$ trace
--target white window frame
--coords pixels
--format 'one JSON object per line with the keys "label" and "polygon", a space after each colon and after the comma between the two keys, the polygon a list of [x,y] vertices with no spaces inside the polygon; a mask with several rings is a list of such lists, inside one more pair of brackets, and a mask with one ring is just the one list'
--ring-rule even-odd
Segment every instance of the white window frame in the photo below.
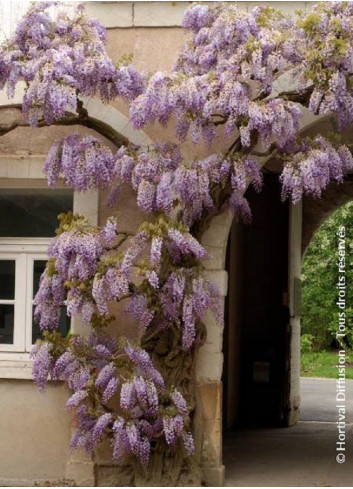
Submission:
{"label": "white window frame", "polygon": [[39,253],[39,249],[37,253],[27,253],[26,274],[26,306],[25,329],[25,351],[30,352],[32,348],[33,344],[32,345],[33,310],[34,306],[33,301],[33,288],[34,266],[34,262],[38,260],[44,261],[43,260],[47,261],[47,251]]}
{"label": "white window frame", "polygon": [[23,352],[25,349],[25,338],[24,334],[26,314],[25,313],[26,303],[21,298],[26,297],[26,282],[21,275],[22,274],[21,270],[24,270],[26,266],[26,256],[22,253],[15,253],[14,250],[8,250],[8,252],[4,252],[0,251],[0,261],[15,261],[15,292],[13,300],[0,300],[0,304],[10,304],[14,305],[14,322],[17,325],[14,324],[13,339],[13,344],[0,344],[0,351],[3,352],[12,351]]}
{"label": "white window frame", "polygon": [[[47,182],[42,170],[45,157],[35,155],[24,158],[4,155],[0,155],[0,188],[47,188]],[[15,339],[16,348],[7,348],[13,345],[0,345],[0,379],[32,379],[32,361],[28,350],[31,339],[28,332],[26,336],[26,328],[25,324],[32,312],[30,301],[26,300],[20,313],[23,317],[23,339],[19,340]],[[26,299],[32,295],[33,275],[29,279],[28,260],[41,259],[46,259],[47,248],[52,238],[0,238],[0,260],[2,255],[7,257],[27,255],[27,265],[24,260],[22,263],[26,268],[25,289]],[[82,193],[74,192],[73,208],[74,212],[84,214],[94,226],[98,224],[99,202],[99,192],[95,190]],[[76,318],[71,319],[71,328],[73,332],[80,330],[80,321]],[[15,286],[24,287],[16,275]],[[16,346],[23,346],[20,352]],[[58,187],[65,186],[59,183]]]}
{"label": "white window frame", "polygon": [[14,314],[14,339],[13,344],[6,344],[0,343],[0,359],[1,353],[6,352],[28,353],[31,351],[33,296],[33,268],[35,260],[47,260],[47,249],[50,239],[44,238],[2,238],[0,241],[0,261],[5,260],[15,260],[16,264],[15,273],[15,296],[13,301],[7,300],[0,300],[0,304],[8,304],[13,303],[15,307]]}

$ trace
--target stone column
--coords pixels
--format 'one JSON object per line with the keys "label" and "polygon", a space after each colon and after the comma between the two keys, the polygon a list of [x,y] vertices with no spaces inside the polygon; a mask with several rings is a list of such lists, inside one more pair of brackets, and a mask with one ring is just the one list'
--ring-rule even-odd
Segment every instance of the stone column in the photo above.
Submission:
{"label": "stone column", "polygon": [[302,257],[302,200],[295,205],[291,205],[290,210],[289,233],[289,299],[290,321],[291,336],[290,343],[290,374],[289,397],[289,413],[287,421],[289,426],[295,424],[299,419],[300,395],[300,298],[300,280]]}
{"label": "stone column", "polygon": [[[66,479],[70,480],[74,480],[77,486],[86,487],[95,487],[94,463],[93,458],[80,451],[74,451],[70,456],[66,466]],[[93,225],[98,225],[99,191],[91,191],[84,193],[75,193],[74,202],[74,212],[85,215]],[[78,333],[83,336],[87,335],[89,332],[89,328],[82,323],[78,317],[74,317],[71,321],[71,329],[73,333]]]}
{"label": "stone column", "polygon": [[[208,313],[205,323],[207,330],[207,337],[206,342],[199,351],[196,366],[196,386],[197,390],[196,399],[197,407],[195,424],[197,453],[202,470],[203,482],[210,486],[223,486],[225,469],[222,460],[222,384],[221,380],[223,367],[223,326],[216,323],[212,315]],[[207,277],[218,286],[222,300],[222,305],[224,310],[224,300],[227,294],[228,275],[225,269],[225,258],[229,233],[233,219],[233,215],[229,211],[213,218],[210,226],[204,234],[201,242],[212,257],[204,262]]]}

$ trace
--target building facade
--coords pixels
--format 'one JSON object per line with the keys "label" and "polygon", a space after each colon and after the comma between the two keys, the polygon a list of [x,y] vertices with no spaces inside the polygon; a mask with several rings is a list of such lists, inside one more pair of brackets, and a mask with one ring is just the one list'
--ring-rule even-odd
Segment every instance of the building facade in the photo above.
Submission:
{"label": "building facade", "polygon": [[[103,446],[92,459],[82,454],[70,454],[69,447],[71,428],[69,415],[64,409],[68,393],[62,383],[50,383],[45,395],[40,395],[31,380],[30,348],[35,335],[32,317],[32,301],[45,258],[46,245],[53,233],[52,215],[71,208],[88,216],[93,223],[101,224],[112,212],[104,206],[104,195],[93,192],[85,194],[68,193],[62,187],[48,193],[42,168],[45,156],[54,140],[73,131],[97,135],[113,147],[115,141],[124,138],[137,144],[174,138],[171,128],[148,126],[143,133],[135,131],[129,122],[127,108],[120,100],[105,106],[98,100],[91,98],[84,101],[92,122],[91,128],[57,126],[35,129],[20,126],[0,138],[0,204],[4,215],[19,216],[9,220],[0,235],[0,272],[7,287],[0,286],[0,388],[0,485],[28,485],[71,480],[78,485],[126,486],[132,483],[131,472],[111,463],[109,447]],[[319,206],[305,200],[303,214],[301,205],[278,208],[280,203],[265,195],[262,202],[253,198],[256,225],[252,234],[227,213],[214,217],[201,241],[213,257],[205,263],[208,276],[218,284],[225,304],[225,330],[207,318],[207,339],[198,356],[195,375],[196,409],[195,425],[196,456],[202,470],[202,479],[206,485],[222,486],[224,482],[224,468],[222,460],[222,430],[233,425],[246,411],[265,420],[273,418],[289,426],[297,421],[300,402],[299,389],[299,348],[300,326],[299,297],[302,248],[309,243],[314,230],[331,211],[352,198],[352,185],[349,181],[340,189],[333,188],[326,193]],[[177,58],[178,49],[187,39],[180,26],[183,12],[190,2],[87,2],[88,14],[101,20],[108,29],[108,52],[116,62],[125,54],[133,54],[134,63],[139,70],[146,72],[169,70]],[[123,231],[135,231],[144,218],[137,208],[133,194],[125,189],[114,212]],[[0,125],[12,124],[20,118],[21,91],[21,87],[13,100],[0,95]],[[329,131],[329,121],[307,116],[302,131]],[[307,2],[267,2],[288,11],[307,7]],[[115,325],[117,334],[134,335],[134,325],[127,320]],[[256,299],[249,301],[250,292],[239,286],[243,283],[256,284]],[[252,9],[260,2],[237,2],[241,9]],[[255,265],[248,266],[250,243],[258,243],[251,251]],[[195,155],[195,149],[187,142],[182,151]],[[22,11],[7,16],[13,26]],[[78,332],[83,327],[73,319],[72,330]],[[276,162],[263,162],[276,173]],[[270,228],[268,223],[274,213],[279,217]],[[24,215],[23,208],[28,208],[30,201],[34,211]],[[39,220],[44,226],[34,232],[33,226]],[[278,374],[272,383],[270,370],[275,368]],[[271,278],[268,272],[269,262],[275,272]],[[197,148],[201,156],[207,149]],[[247,311],[259,311],[253,317]],[[241,403],[241,398],[248,399],[248,403]],[[278,325],[274,317],[281,319]]]}

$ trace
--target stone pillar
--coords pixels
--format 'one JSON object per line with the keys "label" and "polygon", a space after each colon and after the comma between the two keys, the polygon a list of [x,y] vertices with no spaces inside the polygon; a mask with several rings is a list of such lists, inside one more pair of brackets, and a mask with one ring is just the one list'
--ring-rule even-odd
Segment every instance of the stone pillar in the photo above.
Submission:
{"label": "stone pillar", "polygon": [[[70,480],[74,480],[77,486],[86,487],[94,487],[95,485],[94,462],[92,457],[87,455],[83,452],[78,452],[74,451],[70,456],[66,466],[66,479]],[[85,215],[93,225],[98,225],[99,191],[91,191],[84,193],[75,193],[74,204],[74,212]],[[78,333],[83,336],[89,334],[89,328],[82,323],[78,317],[74,317],[71,321],[71,329],[73,333]]]}
{"label": "stone pillar", "polygon": [[[207,340],[199,352],[196,365],[196,378],[197,388],[196,403],[197,407],[196,418],[196,430],[197,450],[202,471],[203,481],[210,486],[224,486],[224,467],[222,463],[222,384],[221,380],[223,365],[222,340],[223,325],[217,324],[209,312],[205,322],[207,329]],[[223,270],[207,272],[208,277],[219,286],[223,302],[226,294],[227,280],[227,273]]]}
{"label": "stone pillar", "polygon": [[[198,355],[196,366],[196,404],[195,435],[197,456],[202,470],[203,481],[206,485],[219,487],[224,485],[224,466],[222,462],[222,384],[221,379],[223,367],[223,326],[216,323],[212,315],[208,313],[205,322],[207,330],[207,338]],[[229,232],[234,217],[229,211],[213,218],[210,226],[204,234],[201,242],[211,256],[209,260],[205,260],[206,276],[217,285],[221,295],[224,309],[224,300],[227,294],[228,275],[225,269],[225,258]]]}
{"label": "stone pillar", "polygon": [[296,423],[299,419],[300,395],[300,298],[300,280],[302,256],[301,250],[302,246],[302,201],[295,205],[291,205],[290,210],[289,233],[289,299],[290,321],[291,336],[290,343],[290,364],[289,407],[289,413],[287,423],[290,426]]}

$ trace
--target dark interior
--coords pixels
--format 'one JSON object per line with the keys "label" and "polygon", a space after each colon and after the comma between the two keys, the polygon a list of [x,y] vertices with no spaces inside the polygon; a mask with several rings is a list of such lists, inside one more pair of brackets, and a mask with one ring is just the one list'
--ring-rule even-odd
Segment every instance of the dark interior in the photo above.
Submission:
{"label": "dark interior", "polygon": [[266,174],[264,189],[259,194],[250,189],[246,193],[253,215],[252,224],[248,225],[234,221],[229,238],[227,257],[227,267],[229,274],[229,287],[226,305],[226,316],[224,338],[224,360],[223,383],[224,388],[223,411],[224,428],[228,429],[239,425],[278,425],[286,423],[288,386],[286,360],[289,350],[289,314],[287,305],[288,287],[288,226],[289,208],[287,203],[281,203],[280,188],[277,175]]}

